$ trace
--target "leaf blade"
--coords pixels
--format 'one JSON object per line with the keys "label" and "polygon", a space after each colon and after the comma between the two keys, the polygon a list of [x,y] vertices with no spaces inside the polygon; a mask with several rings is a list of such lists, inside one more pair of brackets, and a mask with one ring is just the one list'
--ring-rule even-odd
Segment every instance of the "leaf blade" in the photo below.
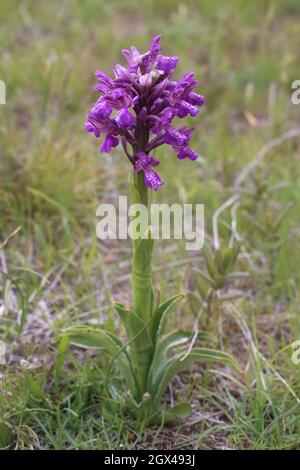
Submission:
{"label": "leaf blade", "polygon": [[178,302],[184,298],[184,294],[178,294],[171,297],[161,304],[155,312],[152,318],[151,326],[151,335],[154,342],[156,342],[158,337],[161,333],[165,325],[166,320],[167,316],[175,307]]}
{"label": "leaf blade", "polygon": [[177,374],[187,367],[197,362],[217,362],[228,366],[235,370],[239,371],[239,365],[232,356],[225,352],[208,348],[194,348],[187,356],[186,353],[180,353],[172,357],[164,367],[156,381],[153,385],[153,391],[155,390],[153,397],[154,406],[158,406],[157,405],[161,396],[164,392],[169,383],[173,378]]}

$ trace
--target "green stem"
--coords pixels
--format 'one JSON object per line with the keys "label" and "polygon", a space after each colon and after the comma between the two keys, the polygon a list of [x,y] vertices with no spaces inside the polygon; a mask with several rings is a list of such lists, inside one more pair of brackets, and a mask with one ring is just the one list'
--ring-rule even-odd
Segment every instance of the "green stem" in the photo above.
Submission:
{"label": "green stem", "polygon": [[[151,317],[152,288],[152,270],[151,266],[152,242],[148,240],[142,240],[138,239],[133,241],[133,252],[132,275],[133,303],[133,310],[147,325]],[[144,205],[146,207],[149,215],[149,193],[144,181],[142,172],[134,175],[134,186],[139,194],[139,203]]]}
{"label": "green stem", "polygon": [[[133,306],[133,311],[142,321],[145,326],[144,331],[141,332],[133,342],[132,347],[132,355],[141,397],[146,391],[147,378],[151,360],[152,352],[152,343],[150,333],[150,323],[153,312],[153,298],[152,277],[151,262],[153,243],[150,230],[147,238],[143,239],[140,238],[132,241],[133,250],[132,267],[132,284]],[[149,192],[147,187],[144,182],[143,172],[135,173],[131,193],[131,203],[143,204],[147,209],[148,219],[149,222]]]}

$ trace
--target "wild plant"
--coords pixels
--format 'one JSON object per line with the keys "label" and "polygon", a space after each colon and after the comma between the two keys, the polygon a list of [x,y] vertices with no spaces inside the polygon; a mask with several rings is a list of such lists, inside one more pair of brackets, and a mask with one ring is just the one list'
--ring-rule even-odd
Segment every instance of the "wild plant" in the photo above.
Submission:
{"label": "wild plant", "polygon": [[[150,202],[150,189],[156,191],[164,184],[155,170],[161,163],[150,154],[161,145],[167,144],[175,151],[179,160],[188,159],[192,161],[198,158],[198,154],[188,145],[193,130],[184,126],[175,127],[171,124],[174,118],[195,117],[204,101],[203,96],[193,92],[198,83],[191,71],[177,81],[172,77],[180,57],[170,57],[162,55],[159,43],[160,35],[152,38],[150,50],[142,54],[136,47],[122,51],[128,63],[127,67],[117,64],[114,69],[114,80],[100,71],[95,72],[98,82],[94,88],[101,94],[87,116],[86,129],[97,137],[104,136],[100,152],[109,152],[121,143],[133,171],[130,176],[131,203],[142,204],[149,212]],[[107,354],[111,365],[116,362],[124,376],[132,409],[145,421],[150,422],[160,416],[160,401],[167,387],[176,374],[196,362],[212,363],[216,362],[225,364],[233,368],[238,368],[235,360],[227,353],[217,350],[201,347],[186,348],[191,336],[191,332],[181,331],[164,332],[167,318],[183,298],[183,294],[178,294],[160,303],[155,298],[152,282],[153,240],[151,233],[151,226],[148,225],[143,233],[132,242],[133,255],[131,276],[132,296],[132,304],[131,308],[115,301],[115,307],[127,334],[127,341],[121,341],[115,334],[101,328],[86,326],[75,326],[67,329],[66,333],[71,343],[80,347],[94,349]],[[175,416],[190,411],[189,404],[181,404],[168,413]],[[223,266],[227,263],[227,255],[224,255]]]}

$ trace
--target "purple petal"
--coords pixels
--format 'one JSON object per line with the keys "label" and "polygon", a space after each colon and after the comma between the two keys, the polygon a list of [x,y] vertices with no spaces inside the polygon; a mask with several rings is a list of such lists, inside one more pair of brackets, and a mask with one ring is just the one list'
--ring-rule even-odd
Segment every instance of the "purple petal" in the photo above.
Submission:
{"label": "purple petal", "polygon": [[157,60],[158,69],[164,71],[166,75],[174,71],[180,59],[179,57],[173,56],[167,57],[169,56],[158,56],[158,62]]}
{"label": "purple petal", "polygon": [[132,99],[130,95],[121,87],[119,87],[110,92],[105,95],[105,101],[111,105],[114,109],[118,109],[118,110],[122,108],[131,106],[132,104]]}
{"label": "purple petal", "polygon": [[146,169],[148,170],[144,170],[144,180],[146,185],[155,191],[157,191],[158,187],[164,184],[164,182],[162,181],[157,173],[151,169]]}
{"label": "purple petal", "polygon": [[161,38],[161,35],[157,35],[153,37],[151,41],[150,54],[150,58],[151,62],[154,62],[156,59],[161,49],[159,42]]}
{"label": "purple petal", "polygon": [[190,92],[187,97],[186,100],[188,102],[193,105],[197,105],[200,106],[204,104],[205,103],[205,99],[204,96],[201,95],[194,92]]}
{"label": "purple petal", "polygon": [[137,170],[134,171],[140,171],[140,169],[145,169],[149,167],[155,167],[159,165],[160,163],[158,160],[151,156],[146,154],[145,152],[140,152],[137,154],[138,158],[138,159],[135,165],[137,169]]}
{"label": "purple petal", "polygon": [[118,113],[115,118],[116,123],[117,123],[120,128],[127,128],[131,126],[133,122],[133,118],[127,108],[122,108]]}
{"label": "purple petal", "polygon": [[177,156],[179,159],[183,159],[187,158],[191,160],[196,160],[199,156],[194,150],[188,147],[181,149],[177,155]]}
{"label": "purple petal", "polygon": [[100,71],[96,71],[95,74],[96,78],[97,78],[99,83],[97,83],[94,87],[95,90],[100,92],[101,93],[105,93],[114,88],[114,83],[111,77],[107,76],[107,75]]}
{"label": "purple petal", "polygon": [[109,117],[112,112],[112,108],[110,105],[110,104],[103,100],[99,101],[97,101],[91,110],[91,112],[96,119]]}
{"label": "purple petal", "polygon": [[161,38],[161,35],[158,35],[154,36],[151,40],[151,50],[156,49],[158,46],[160,50],[159,42]]}
{"label": "purple petal", "polygon": [[194,75],[196,75],[192,72],[188,72],[178,81],[176,87],[177,91],[181,91],[186,93],[191,91],[197,86],[199,82],[195,79],[194,80]]}
{"label": "purple petal", "polygon": [[85,123],[85,127],[86,131],[90,133],[94,133],[94,134],[97,138],[101,136],[100,135],[101,133],[99,128],[94,125],[94,124],[89,121],[90,115],[87,115],[87,119],[88,119]]}
{"label": "purple petal", "polygon": [[112,148],[116,147],[119,143],[119,142],[118,138],[108,134],[105,138],[105,139],[100,149],[100,153],[108,153],[110,152]]}
{"label": "purple petal", "polygon": [[136,66],[140,63],[142,56],[138,49],[134,46],[132,46],[130,51],[123,49],[122,52],[123,55],[126,59],[129,65],[134,67]]}
{"label": "purple petal", "polygon": [[180,102],[179,107],[177,111],[177,115],[179,118],[183,118],[187,116],[189,114],[193,117],[194,117],[199,113],[199,109],[195,106],[183,100],[181,101]]}
{"label": "purple petal", "polygon": [[126,59],[128,63],[129,64],[130,64],[132,56],[132,54],[129,50],[125,49],[124,49],[120,52],[122,52],[122,54]]}
{"label": "purple petal", "polygon": [[188,140],[188,137],[184,134],[182,133],[172,126],[168,126],[167,132],[165,136],[165,142],[168,144],[173,145],[178,147],[182,147],[187,144]]}
{"label": "purple petal", "polygon": [[174,111],[170,108],[166,108],[160,113],[159,117],[160,123],[163,125],[169,124],[172,120],[174,116]]}

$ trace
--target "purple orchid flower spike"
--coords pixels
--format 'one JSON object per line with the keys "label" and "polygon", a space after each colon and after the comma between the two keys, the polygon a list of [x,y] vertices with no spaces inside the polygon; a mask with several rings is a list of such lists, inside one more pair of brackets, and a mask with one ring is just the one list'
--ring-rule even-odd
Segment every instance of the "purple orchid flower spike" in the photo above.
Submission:
{"label": "purple orchid flower spike", "polygon": [[173,79],[173,74],[180,59],[175,56],[165,56],[161,54],[160,34],[152,39],[149,51],[142,53],[133,45],[130,50],[123,49],[122,53],[128,62],[128,67],[117,64],[114,68],[114,79],[99,71],[95,72],[98,82],[94,88],[99,92],[100,96],[87,116],[86,129],[97,137],[103,136],[104,140],[100,149],[101,153],[110,151],[121,143],[129,160],[133,166],[135,172],[143,171],[145,184],[156,191],[163,183],[157,173],[152,169],[160,163],[150,153],[163,144],[170,145],[177,155],[178,159],[196,160],[199,156],[188,144],[194,130],[183,127],[175,128],[171,122],[176,118],[182,119],[188,116],[196,117],[199,112],[199,107],[204,104],[204,97],[194,91],[198,83],[193,72],[186,73],[178,82]]}

